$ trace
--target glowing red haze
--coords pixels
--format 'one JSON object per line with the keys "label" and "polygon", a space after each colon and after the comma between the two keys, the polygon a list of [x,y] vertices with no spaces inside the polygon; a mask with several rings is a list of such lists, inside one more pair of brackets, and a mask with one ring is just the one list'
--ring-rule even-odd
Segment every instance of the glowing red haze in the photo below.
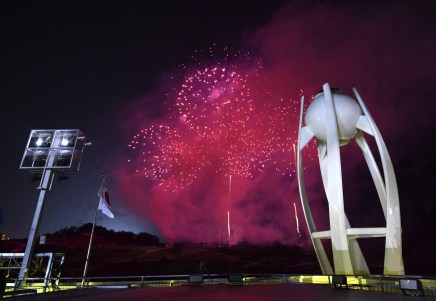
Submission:
{"label": "glowing red haze", "polygon": [[[294,176],[296,132],[295,100],[273,99],[268,89],[268,82],[260,63],[250,58],[248,54],[238,54],[210,64],[206,62],[200,65],[183,66],[184,75],[165,96],[169,114],[156,121],[147,121],[132,138],[129,147],[132,151],[128,165],[123,168],[124,180],[131,182],[127,192],[130,198],[139,198],[134,204],[137,212],[147,212],[149,219],[158,226],[161,233],[167,240],[185,240],[232,244],[243,241],[262,243],[282,242],[295,243],[302,239],[297,226],[298,218],[295,209],[296,195],[290,188]],[[264,174],[276,177],[278,182],[285,182],[284,189],[277,189],[273,192],[269,191],[270,186],[262,187],[265,181]],[[133,182],[139,191],[132,192]]]}
{"label": "glowing red haze", "polygon": [[[421,60],[429,55],[416,56],[417,49],[405,46],[402,39],[407,36],[409,45],[424,45],[419,51],[424,51],[432,39],[407,24],[421,20],[417,16],[426,13],[416,8],[415,14],[403,15],[409,3],[405,1],[395,5],[391,2],[370,6],[362,5],[358,9],[347,2],[335,5],[321,3],[310,7],[290,5],[277,13],[270,23],[247,39],[246,43],[259,51],[256,55],[240,54],[183,65],[176,73],[183,76],[168,76],[156,90],[127,108],[123,125],[130,140],[129,162],[118,167],[117,174],[126,205],[139,215],[155,224],[165,239],[233,243],[244,241],[259,243],[307,244],[306,226],[300,204],[294,168],[300,95],[305,94],[307,101],[327,82],[352,96],[351,87],[357,87],[389,146],[402,137],[403,131],[399,129],[397,120],[411,118],[410,111],[422,117],[428,108],[411,106],[408,96],[419,95],[419,87],[431,87],[422,74],[432,74],[430,65]],[[367,188],[365,177],[370,179],[360,153],[351,144],[344,152],[345,163],[343,167],[346,209],[353,207],[358,214],[349,214],[350,222],[356,226],[370,220],[377,224],[384,217],[368,204],[368,199],[376,199],[375,188]],[[304,152],[305,174],[309,200],[313,201],[317,224],[321,230],[328,225],[325,197],[320,178],[314,143]],[[152,117],[146,112],[151,109],[160,113],[158,117]],[[400,159],[394,150],[393,154],[394,168]],[[415,120],[425,127],[425,119]],[[365,209],[366,215],[359,214]]]}

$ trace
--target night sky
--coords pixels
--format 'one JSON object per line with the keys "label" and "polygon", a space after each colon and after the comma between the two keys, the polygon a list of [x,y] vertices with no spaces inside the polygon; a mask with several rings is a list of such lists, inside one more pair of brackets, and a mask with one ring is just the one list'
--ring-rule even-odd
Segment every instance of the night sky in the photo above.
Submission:
{"label": "night sky", "polygon": [[[39,233],[49,233],[61,228],[91,222],[98,201],[97,193],[104,171],[110,193],[115,219],[111,220],[100,214],[97,223],[116,230],[154,233],[166,240],[193,240],[210,242],[224,240],[227,234],[227,210],[230,209],[234,242],[270,243],[277,240],[287,244],[307,245],[307,233],[299,199],[292,148],[296,141],[299,101],[303,93],[308,101],[327,82],[352,96],[352,87],[357,88],[380,130],[392,158],[399,188],[405,253],[430,257],[435,248],[435,201],[434,110],[436,27],[434,21],[436,1],[122,1],[4,1],[0,1],[0,66],[2,187],[0,197],[3,214],[0,232],[15,238],[27,237],[38,197],[37,182],[31,182],[26,172],[18,169],[30,131],[34,129],[81,129],[93,144],[85,151],[80,172],[70,175],[68,180],[56,182],[47,199]],[[240,137],[245,128],[250,129],[252,145],[246,146],[218,135],[190,136],[186,126],[190,121],[178,104],[177,97],[190,77],[210,72],[215,66],[241,76],[224,84],[229,94],[210,94],[222,109],[219,116],[202,103],[206,116],[202,122],[212,121],[207,129],[221,134],[219,124],[228,123],[227,132]],[[204,157],[182,157],[178,172],[196,170],[196,178],[184,188],[170,189],[175,187],[168,177],[177,173],[175,168],[158,179],[134,172],[153,163],[137,149],[128,148],[137,133],[160,125],[177,130],[180,137],[158,142],[153,154],[172,143],[182,141],[180,153],[191,147]],[[342,148],[345,205],[352,227],[383,226],[383,218],[367,168],[355,144]],[[321,229],[328,227],[325,198],[313,144],[305,154],[307,191]],[[274,143],[265,138],[267,127],[278,128],[282,125],[286,132],[271,132]],[[231,168],[236,161],[254,171],[249,175]],[[263,145],[273,145],[274,150],[263,158]],[[260,171],[254,163],[264,159],[266,164]],[[227,154],[226,147],[239,156],[237,160]],[[250,117],[243,126],[234,120]],[[204,92],[209,86],[205,84],[194,89]],[[200,101],[183,90],[190,101]],[[299,218],[300,235],[297,228],[295,209]],[[286,112],[278,113],[273,108],[284,108]],[[236,93],[245,95],[235,102]],[[229,174],[233,177],[229,193]],[[199,169],[201,162],[209,164]],[[290,120],[283,123],[282,116]]]}

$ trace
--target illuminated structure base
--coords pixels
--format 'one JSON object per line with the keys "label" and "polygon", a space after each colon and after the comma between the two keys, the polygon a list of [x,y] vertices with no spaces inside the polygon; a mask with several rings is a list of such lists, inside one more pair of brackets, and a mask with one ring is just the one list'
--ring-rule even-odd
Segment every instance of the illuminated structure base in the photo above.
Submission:
{"label": "illuminated structure base", "polygon": [[[58,253],[48,252],[46,253],[40,253],[34,254],[34,257],[32,259],[32,264],[34,267],[33,271],[36,272],[36,267],[39,267],[40,272],[44,272],[44,284],[43,291],[45,292],[48,287],[53,285],[53,281],[50,280],[56,279],[60,277],[61,269],[64,262],[65,257],[65,253]],[[12,270],[20,270],[25,253],[0,253],[0,263],[1,265],[0,270],[4,271],[5,274],[9,274]]]}
{"label": "illuminated structure base", "polygon": [[[353,90],[358,102],[340,92],[331,90],[328,84],[324,84],[322,93],[317,94],[306,112],[305,120],[307,125],[302,127],[304,96],[301,102],[297,160],[299,191],[306,220],[312,241],[323,273],[327,274],[360,275],[370,274],[369,269],[356,238],[386,237],[385,246],[384,275],[404,275],[404,269],[402,257],[401,224],[398,191],[392,163],[385,144],[379,131],[356,89]],[[380,228],[351,228],[345,213],[343,196],[340,151],[340,146],[345,145],[353,138],[361,149],[373,179],[384,214],[387,226]],[[324,186],[329,204],[329,212],[330,230],[324,231],[317,231],[309,206],[304,184],[302,162],[302,149],[315,137],[317,141],[320,167]],[[371,135],[375,138],[383,168],[383,178],[370,149],[364,137],[364,132]],[[334,271],[322,244],[321,239],[331,239],[332,247]]]}

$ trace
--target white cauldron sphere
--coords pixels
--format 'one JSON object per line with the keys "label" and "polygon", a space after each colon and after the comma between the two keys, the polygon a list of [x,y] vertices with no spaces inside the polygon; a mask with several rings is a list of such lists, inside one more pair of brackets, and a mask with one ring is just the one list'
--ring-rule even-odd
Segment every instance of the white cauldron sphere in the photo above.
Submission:
{"label": "white cauldron sphere", "polygon": [[[358,103],[352,98],[344,94],[340,91],[336,89],[332,89],[332,96],[336,114],[336,118],[338,129],[338,136],[340,145],[346,145],[355,135],[357,130],[356,126],[362,111]],[[322,142],[327,142],[327,130],[325,97],[323,92],[317,94],[312,102],[307,109],[305,117],[305,123],[312,131],[317,139]]]}

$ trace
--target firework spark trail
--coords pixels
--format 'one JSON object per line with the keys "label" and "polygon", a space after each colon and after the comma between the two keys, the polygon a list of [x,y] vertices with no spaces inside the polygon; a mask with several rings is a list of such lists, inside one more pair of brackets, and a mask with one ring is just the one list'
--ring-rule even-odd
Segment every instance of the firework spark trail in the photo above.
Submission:
{"label": "firework spark trail", "polygon": [[295,165],[297,164],[297,160],[296,147],[294,142],[292,145],[293,147],[294,163]]}
{"label": "firework spark trail", "polygon": [[294,207],[294,211],[296,223],[296,229],[299,237],[301,237],[300,229],[299,226],[299,222],[298,218],[296,205],[294,201],[293,205]]}
{"label": "firework spark trail", "polygon": [[230,174],[229,179],[229,184],[228,197],[228,201],[227,208],[228,206],[227,215],[228,235],[228,239],[230,245],[231,239],[231,230],[230,213],[230,204],[231,192],[232,184],[231,186],[232,181],[232,177]]}

